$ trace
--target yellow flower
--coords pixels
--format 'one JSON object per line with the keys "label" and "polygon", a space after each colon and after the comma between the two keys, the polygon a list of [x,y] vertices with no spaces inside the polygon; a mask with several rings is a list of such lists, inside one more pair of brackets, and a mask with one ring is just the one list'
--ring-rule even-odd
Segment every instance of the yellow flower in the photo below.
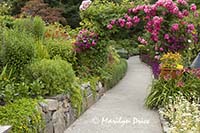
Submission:
{"label": "yellow flower", "polygon": [[179,65],[179,63],[176,68],[179,69],[183,69],[183,65]]}

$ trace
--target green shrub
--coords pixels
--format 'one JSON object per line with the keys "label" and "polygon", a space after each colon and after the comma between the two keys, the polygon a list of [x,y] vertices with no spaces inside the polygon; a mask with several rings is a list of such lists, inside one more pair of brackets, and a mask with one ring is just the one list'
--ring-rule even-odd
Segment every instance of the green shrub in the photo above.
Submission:
{"label": "green shrub", "polygon": [[11,104],[7,104],[6,106],[0,106],[0,125],[12,125],[12,133],[33,133],[40,132],[42,128],[44,123],[43,122],[41,115],[36,108],[38,101],[33,99],[23,99],[25,98],[18,100]]}
{"label": "green shrub", "polygon": [[39,17],[37,16],[33,18],[26,18],[16,19],[14,23],[14,27],[20,31],[25,31],[32,34],[37,38],[39,38],[37,39],[43,38],[45,30],[45,22]]}
{"label": "green shrub", "polygon": [[108,61],[108,46],[106,41],[104,40],[102,40],[98,42],[95,47],[93,47],[90,49],[76,54],[77,60],[77,61],[74,68],[75,68],[76,72],[77,72],[77,76],[82,77],[86,77],[100,75],[100,69],[104,68]]}
{"label": "green shrub", "polygon": [[14,18],[10,16],[0,16],[0,28],[1,26],[4,27],[9,27],[9,28],[13,26]]}
{"label": "green shrub", "polygon": [[47,40],[46,44],[47,48],[49,54],[51,59],[52,59],[56,56],[60,56],[62,59],[63,60],[64,60],[73,64],[75,61],[75,53],[74,48],[72,44],[71,40]]}
{"label": "green shrub", "polygon": [[50,57],[50,55],[49,55],[47,47],[44,45],[43,44],[41,41],[37,41],[34,45],[35,45],[36,54],[36,58],[39,59],[49,59]]}
{"label": "green shrub", "polygon": [[49,95],[54,95],[66,92],[70,92],[69,91],[73,84],[75,79],[75,75],[73,70],[70,64],[60,59],[49,60],[47,59],[41,59],[43,60],[36,61],[29,65],[27,68],[26,74],[28,79],[32,82],[36,80],[38,80],[42,82],[44,86],[44,88],[41,88],[40,93],[40,95],[44,95],[42,96]]}
{"label": "green shrub", "polygon": [[123,78],[126,73],[128,66],[127,61],[125,59],[121,59],[119,63],[115,63],[111,65],[109,65],[106,69],[106,71],[109,75],[109,77],[103,81],[106,88],[109,89],[113,87]]}
{"label": "green shrub", "polygon": [[150,93],[147,98],[145,103],[148,108],[156,108],[163,107],[169,103],[169,97],[172,97],[173,102],[179,94],[182,93],[186,99],[190,100],[193,96],[195,97],[199,97],[200,95],[200,87],[199,89],[200,83],[200,79],[189,74],[186,74],[181,77],[183,78],[177,79],[170,79],[166,80],[164,79],[154,80]]}
{"label": "green shrub", "polygon": [[0,39],[3,39],[0,41],[1,45],[1,52],[0,54],[3,65],[4,66],[7,64],[10,69],[12,68],[17,71],[14,72],[18,74],[24,69],[24,68],[26,64],[28,64],[33,60],[35,56],[34,39],[25,32],[20,32],[16,30],[11,30],[11,29],[9,30],[5,30]]}

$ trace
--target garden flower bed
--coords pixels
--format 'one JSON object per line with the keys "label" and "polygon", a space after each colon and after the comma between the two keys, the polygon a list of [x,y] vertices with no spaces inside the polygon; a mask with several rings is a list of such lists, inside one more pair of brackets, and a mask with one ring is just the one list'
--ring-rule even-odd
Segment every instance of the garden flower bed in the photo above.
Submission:
{"label": "garden flower bed", "polygon": [[[165,132],[200,132],[199,125],[198,125],[200,116],[199,112],[200,82],[200,69],[190,69],[191,63],[200,51],[200,33],[199,2],[195,0],[154,0],[146,1],[140,0],[132,2],[125,0],[120,2],[99,0],[92,1],[88,0],[81,2],[62,1],[16,0],[12,1],[8,0],[4,0],[0,5],[0,100],[0,124],[7,125],[12,125],[12,132],[37,132],[44,130],[49,133],[59,130],[63,130],[99,98],[108,89],[112,88],[125,75],[127,68],[127,62],[119,57],[116,49],[125,49],[127,56],[139,54],[141,61],[151,66],[154,77],[150,92],[146,100],[146,106],[151,109],[159,109],[161,116],[168,122],[169,130]],[[179,114],[185,114],[183,119]],[[62,124],[56,123],[60,120]],[[70,6],[72,2],[75,6]]]}

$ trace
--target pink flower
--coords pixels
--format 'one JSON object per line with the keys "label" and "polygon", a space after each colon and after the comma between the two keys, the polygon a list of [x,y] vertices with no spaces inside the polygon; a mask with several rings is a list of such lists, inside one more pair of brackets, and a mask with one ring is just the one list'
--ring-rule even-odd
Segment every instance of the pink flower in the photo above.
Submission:
{"label": "pink flower", "polygon": [[179,19],[183,19],[184,17],[184,16],[182,12],[178,12],[178,17]]}
{"label": "pink flower", "polygon": [[108,24],[107,27],[110,31],[113,27],[112,24]]}
{"label": "pink flower", "polygon": [[195,17],[199,17],[199,16],[198,12],[195,12],[194,15]]}
{"label": "pink flower", "polygon": [[187,5],[187,1],[183,0],[177,0],[177,3],[184,5]]}
{"label": "pink flower", "polygon": [[134,16],[133,18],[133,22],[137,24],[138,23],[140,22],[140,18],[138,16]]}
{"label": "pink flower", "polygon": [[164,51],[164,50],[161,46],[159,50],[162,52]]}
{"label": "pink flower", "polygon": [[82,12],[83,11],[85,10],[91,5],[92,1],[90,0],[83,0],[79,8]]}
{"label": "pink flower", "polygon": [[139,35],[138,40],[141,44],[142,44],[146,45],[147,43],[147,42],[143,37],[142,39]]}
{"label": "pink flower", "polygon": [[157,55],[153,57],[155,58],[153,59],[159,60],[160,58],[161,57]]}
{"label": "pink flower", "polygon": [[126,26],[129,30],[131,28],[133,24],[131,23],[133,22],[126,22]]}
{"label": "pink flower", "polygon": [[164,37],[165,40],[168,40],[169,38],[169,34],[165,34]]}
{"label": "pink flower", "polygon": [[189,10],[196,11],[197,8],[195,4],[191,4],[190,8],[191,9]]}
{"label": "pink flower", "polygon": [[184,16],[188,16],[189,15],[189,11],[187,10],[183,10],[183,14]]}
{"label": "pink flower", "polygon": [[110,24],[113,25],[115,24],[115,20],[111,20]]}
{"label": "pink flower", "polygon": [[189,24],[188,23],[187,28],[189,31],[193,31],[195,28],[193,24]]}
{"label": "pink flower", "polygon": [[121,18],[119,19],[118,20],[118,21],[121,27],[124,27],[125,25],[125,20]]}
{"label": "pink flower", "polygon": [[175,23],[175,24],[172,25],[171,30],[173,31],[177,31],[179,29],[179,25]]}
{"label": "pink flower", "polygon": [[182,81],[178,81],[176,86],[179,87],[184,87],[184,82]]}

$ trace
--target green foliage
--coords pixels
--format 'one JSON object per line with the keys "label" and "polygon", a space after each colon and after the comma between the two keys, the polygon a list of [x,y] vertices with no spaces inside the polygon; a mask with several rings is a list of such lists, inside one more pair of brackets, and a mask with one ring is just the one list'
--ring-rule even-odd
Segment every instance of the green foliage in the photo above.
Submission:
{"label": "green foliage", "polygon": [[65,17],[67,21],[67,25],[68,24],[73,28],[75,28],[79,26],[79,22],[81,21],[79,14],[79,7],[82,1],[80,0],[64,0],[60,1],[56,0],[44,0],[44,2],[49,4],[52,7],[56,7],[62,9],[63,9],[63,17]]}
{"label": "green foliage", "polygon": [[81,114],[82,110],[82,103],[83,99],[82,101],[82,95],[81,90],[78,84],[76,83],[74,83],[70,90],[69,95],[70,93],[70,98],[72,105],[73,108],[76,109],[76,116],[79,116]]}
{"label": "green foliage", "polygon": [[123,78],[126,73],[128,66],[127,61],[125,59],[121,59],[119,63],[115,63],[111,65],[107,66],[106,70],[105,70],[109,75],[109,77],[103,81],[106,88],[109,89],[113,87]]}
{"label": "green foliage", "polygon": [[[100,36],[104,37],[108,37],[113,33],[117,34],[116,33],[114,30],[110,31],[107,29],[107,25],[110,21],[110,20],[121,17],[126,12],[127,12],[129,7],[131,7],[131,5],[128,1],[124,1],[120,4],[106,1],[107,0],[95,0],[90,7],[86,10],[81,12],[81,17],[82,19],[81,26],[92,29],[97,32]],[[122,35],[122,33],[117,37],[124,36],[129,36],[127,31],[124,31]],[[118,33],[121,32],[123,31],[118,31]]]}
{"label": "green foliage", "polygon": [[77,61],[74,68],[75,68],[76,72],[77,72],[77,76],[78,76],[82,78],[98,75],[102,72],[98,71],[103,68],[108,61],[108,49],[107,42],[104,40],[100,41],[99,41],[95,47],[93,47],[89,50],[87,50],[83,52],[77,53],[76,58],[77,56]]}
{"label": "green foliage", "polygon": [[33,133],[40,132],[42,128],[44,123],[43,122],[41,115],[36,108],[38,101],[33,99],[24,99],[24,98],[13,102],[15,103],[8,104],[5,106],[0,106],[0,125],[12,125],[12,133]]}
{"label": "green foliage", "polygon": [[46,46],[42,44],[42,41],[38,41],[34,44],[35,46],[36,54],[36,58],[39,59],[49,59],[50,58],[50,54],[49,56],[48,50]]}
{"label": "green foliage", "polygon": [[7,15],[9,15],[10,11],[10,4],[9,6],[6,2],[2,2],[1,4],[0,2],[0,16]]}
{"label": "green foliage", "polygon": [[0,16],[0,27],[9,27],[9,28],[13,26],[13,24],[14,18],[10,16],[6,16],[8,15],[4,16]]}
{"label": "green foliage", "polygon": [[14,27],[20,31],[25,31],[29,33],[31,33],[38,39],[43,38],[45,30],[45,25],[44,21],[39,17],[37,16],[33,18],[16,19],[14,23]]}
{"label": "green foliage", "polygon": [[44,59],[37,61],[34,62],[27,67],[27,69],[26,74],[28,79],[32,82],[36,80],[38,80],[42,82],[44,86],[44,88],[41,88],[41,89],[38,93],[43,96],[48,95],[54,95],[66,92],[70,92],[69,91],[73,84],[75,79],[75,75],[73,70],[70,64],[65,61],[62,60],[58,58],[53,60]]}
{"label": "green foliage", "polygon": [[[199,88],[200,84],[200,79],[189,74],[186,74],[181,77],[183,78],[177,79],[170,79],[166,80],[164,79],[154,80],[150,93],[147,98],[145,103],[147,107],[152,108],[156,108],[163,107],[169,103],[169,97],[171,97],[173,101],[174,101],[179,94],[182,93],[186,99],[190,100],[194,95],[194,97],[198,97],[200,96],[200,92]],[[184,84],[180,86],[179,85],[179,84]]]}
{"label": "green foliage", "polygon": [[28,0],[3,0],[6,2],[11,6],[11,15],[16,15],[20,13],[21,12],[21,8],[24,6],[27,1],[30,1]]}
{"label": "green foliage", "polygon": [[56,56],[60,56],[62,59],[63,60],[64,60],[73,64],[74,63],[76,59],[75,58],[75,53],[73,45],[71,41],[72,40],[62,40],[58,39],[60,40],[47,40],[46,42],[46,46],[51,59],[52,59]]}
{"label": "green foliage", "polygon": [[26,64],[29,64],[34,59],[35,55],[35,49],[33,43],[34,45],[34,39],[25,32],[22,31],[20,32],[14,29],[15,30],[9,29],[11,30],[5,30],[2,35],[0,39],[1,39],[0,44],[1,42],[1,54],[0,52],[1,59],[3,63],[3,66],[8,65],[9,69],[13,68],[15,71],[16,69],[15,73],[19,74],[24,68]]}

